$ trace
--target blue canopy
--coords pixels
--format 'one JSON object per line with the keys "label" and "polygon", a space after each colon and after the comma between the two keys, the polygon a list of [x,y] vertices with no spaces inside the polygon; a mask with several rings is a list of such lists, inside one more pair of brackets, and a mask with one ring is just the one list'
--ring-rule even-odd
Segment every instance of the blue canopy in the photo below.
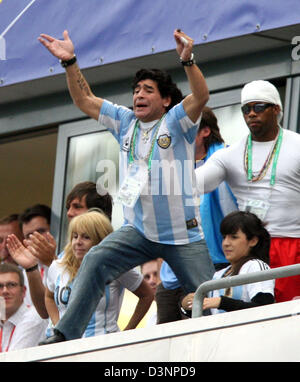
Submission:
{"label": "blue canopy", "polygon": [[63,30],[67,29],[75,45],[81,68],[88,68],[175,49],[173,37],[173,29],[180,28],[194,39],[196,44],[205,44],[210,42],[282,27],[299,23],[300,7],[300,0],[249,0],[245,1],[235,0],[114,0],[0,0],[0,86],[4,86],[58,74],[63,71],[56,58],[50,55],[37,39],[40,33],[46,33],[62,39]]}

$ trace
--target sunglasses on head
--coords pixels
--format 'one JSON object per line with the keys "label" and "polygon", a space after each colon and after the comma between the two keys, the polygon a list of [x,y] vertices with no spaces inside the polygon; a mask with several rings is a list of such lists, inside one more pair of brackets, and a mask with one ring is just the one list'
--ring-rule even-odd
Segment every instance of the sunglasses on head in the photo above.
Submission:
{"label": "sunglasses on head", "polygon": [[247,115],[248,114],[253,110],[256,113],[261,113],[265,111],[265,110],[271,106],[274,106],[274,104],[270,103],[256,103],[258,104],[251,105],[245,104],[245,105],[241,107],[242,112]]}

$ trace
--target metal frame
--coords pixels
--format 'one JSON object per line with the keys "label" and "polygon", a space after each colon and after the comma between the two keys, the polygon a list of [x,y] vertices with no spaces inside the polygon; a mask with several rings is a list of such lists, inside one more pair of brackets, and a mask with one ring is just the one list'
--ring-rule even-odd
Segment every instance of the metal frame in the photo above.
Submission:
{"label": "metal frame", "polygon": [[69,151],[68,151],[70,139],[76,136],[89,134],[106,130],[103,126],[100,126],[94,119],[86,119],[75,122],[59,125],[57,144],[57,152],[54,176],[54,180],[52,202],[51,231],[57,242],[58,250],[61,246],[61,229],[63,222],[64,206],[63,204],[65,192],[67,163]]}
{"label": "metal frame", "polygon": [[192,318],[201,317],[203,314],[203,301],[209,291],[236,286],[254,283],[257,282],[298,275],[300,274],[300,264],[294,264],[296,265],[285,266],[263,271],[260,271],[247,274],[232,276],[216,280],[210,280],[201,284],[197,289],[194,296],[192,314]]}
{"label": "metal frame", "polygon": [[294,77],[288,77],[287,80],[284,116],[283,127],[298,133],[300,132],[300,117],[299,113],[300,101],[300,76]]}

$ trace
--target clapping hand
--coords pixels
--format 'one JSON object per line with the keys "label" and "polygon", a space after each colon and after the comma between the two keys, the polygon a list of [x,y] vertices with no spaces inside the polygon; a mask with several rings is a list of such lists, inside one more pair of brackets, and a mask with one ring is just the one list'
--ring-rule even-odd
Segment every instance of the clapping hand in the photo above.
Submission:
{"label": "clapping hand", "polygon": [[24,240],[24,243],[33,256],[39,260],[43,264],[49,267],[54,259],[56,258],[56,242],[53,236],[48,232],[44,235],[43,235],[36,231],[30,235],[28,240]]}
{"label": "clapping hand", "polygon": [[13,234],[9,235],[8,235],[6,242],[6,245],[9,252],[14,261],[24,268],[27,269],[32,267],[36,265],[37,263],[37,259],[36,257],[32,255],[31,251],[23,245],[19,239]]}

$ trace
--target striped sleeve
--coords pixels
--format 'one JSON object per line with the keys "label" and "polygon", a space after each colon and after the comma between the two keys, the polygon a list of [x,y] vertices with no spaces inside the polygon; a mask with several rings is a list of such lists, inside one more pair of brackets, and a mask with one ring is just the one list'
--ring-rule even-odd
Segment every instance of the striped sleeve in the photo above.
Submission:
{"label": "striped sleeve", "polygon": [[134,116],[133,112],[129,109],[123,106],[116,105],[108,101],[104,100],[100,112],[98,120],[99,124],[106,128],[114,135],[116,139],[120,142],[120,137],[121,126],[122,124],[125,128],[122,134],[126,134],[127,130],[126,129],[130,124],[130,122]]}
{"label": "striped sleeve", "polygon": [[[273,295],[274,295],[275,280],[264,280],[266,281],[262,281],[250,284],[245,285],[245,291],[249,300],[251,300],[259,293],[269,293]],[[241,269],[239,273],[239,274],[243,274],[262,271],[270,269],[269,265],[264,262],[261,260],[257,259],[253,259],[244,264]]]}

